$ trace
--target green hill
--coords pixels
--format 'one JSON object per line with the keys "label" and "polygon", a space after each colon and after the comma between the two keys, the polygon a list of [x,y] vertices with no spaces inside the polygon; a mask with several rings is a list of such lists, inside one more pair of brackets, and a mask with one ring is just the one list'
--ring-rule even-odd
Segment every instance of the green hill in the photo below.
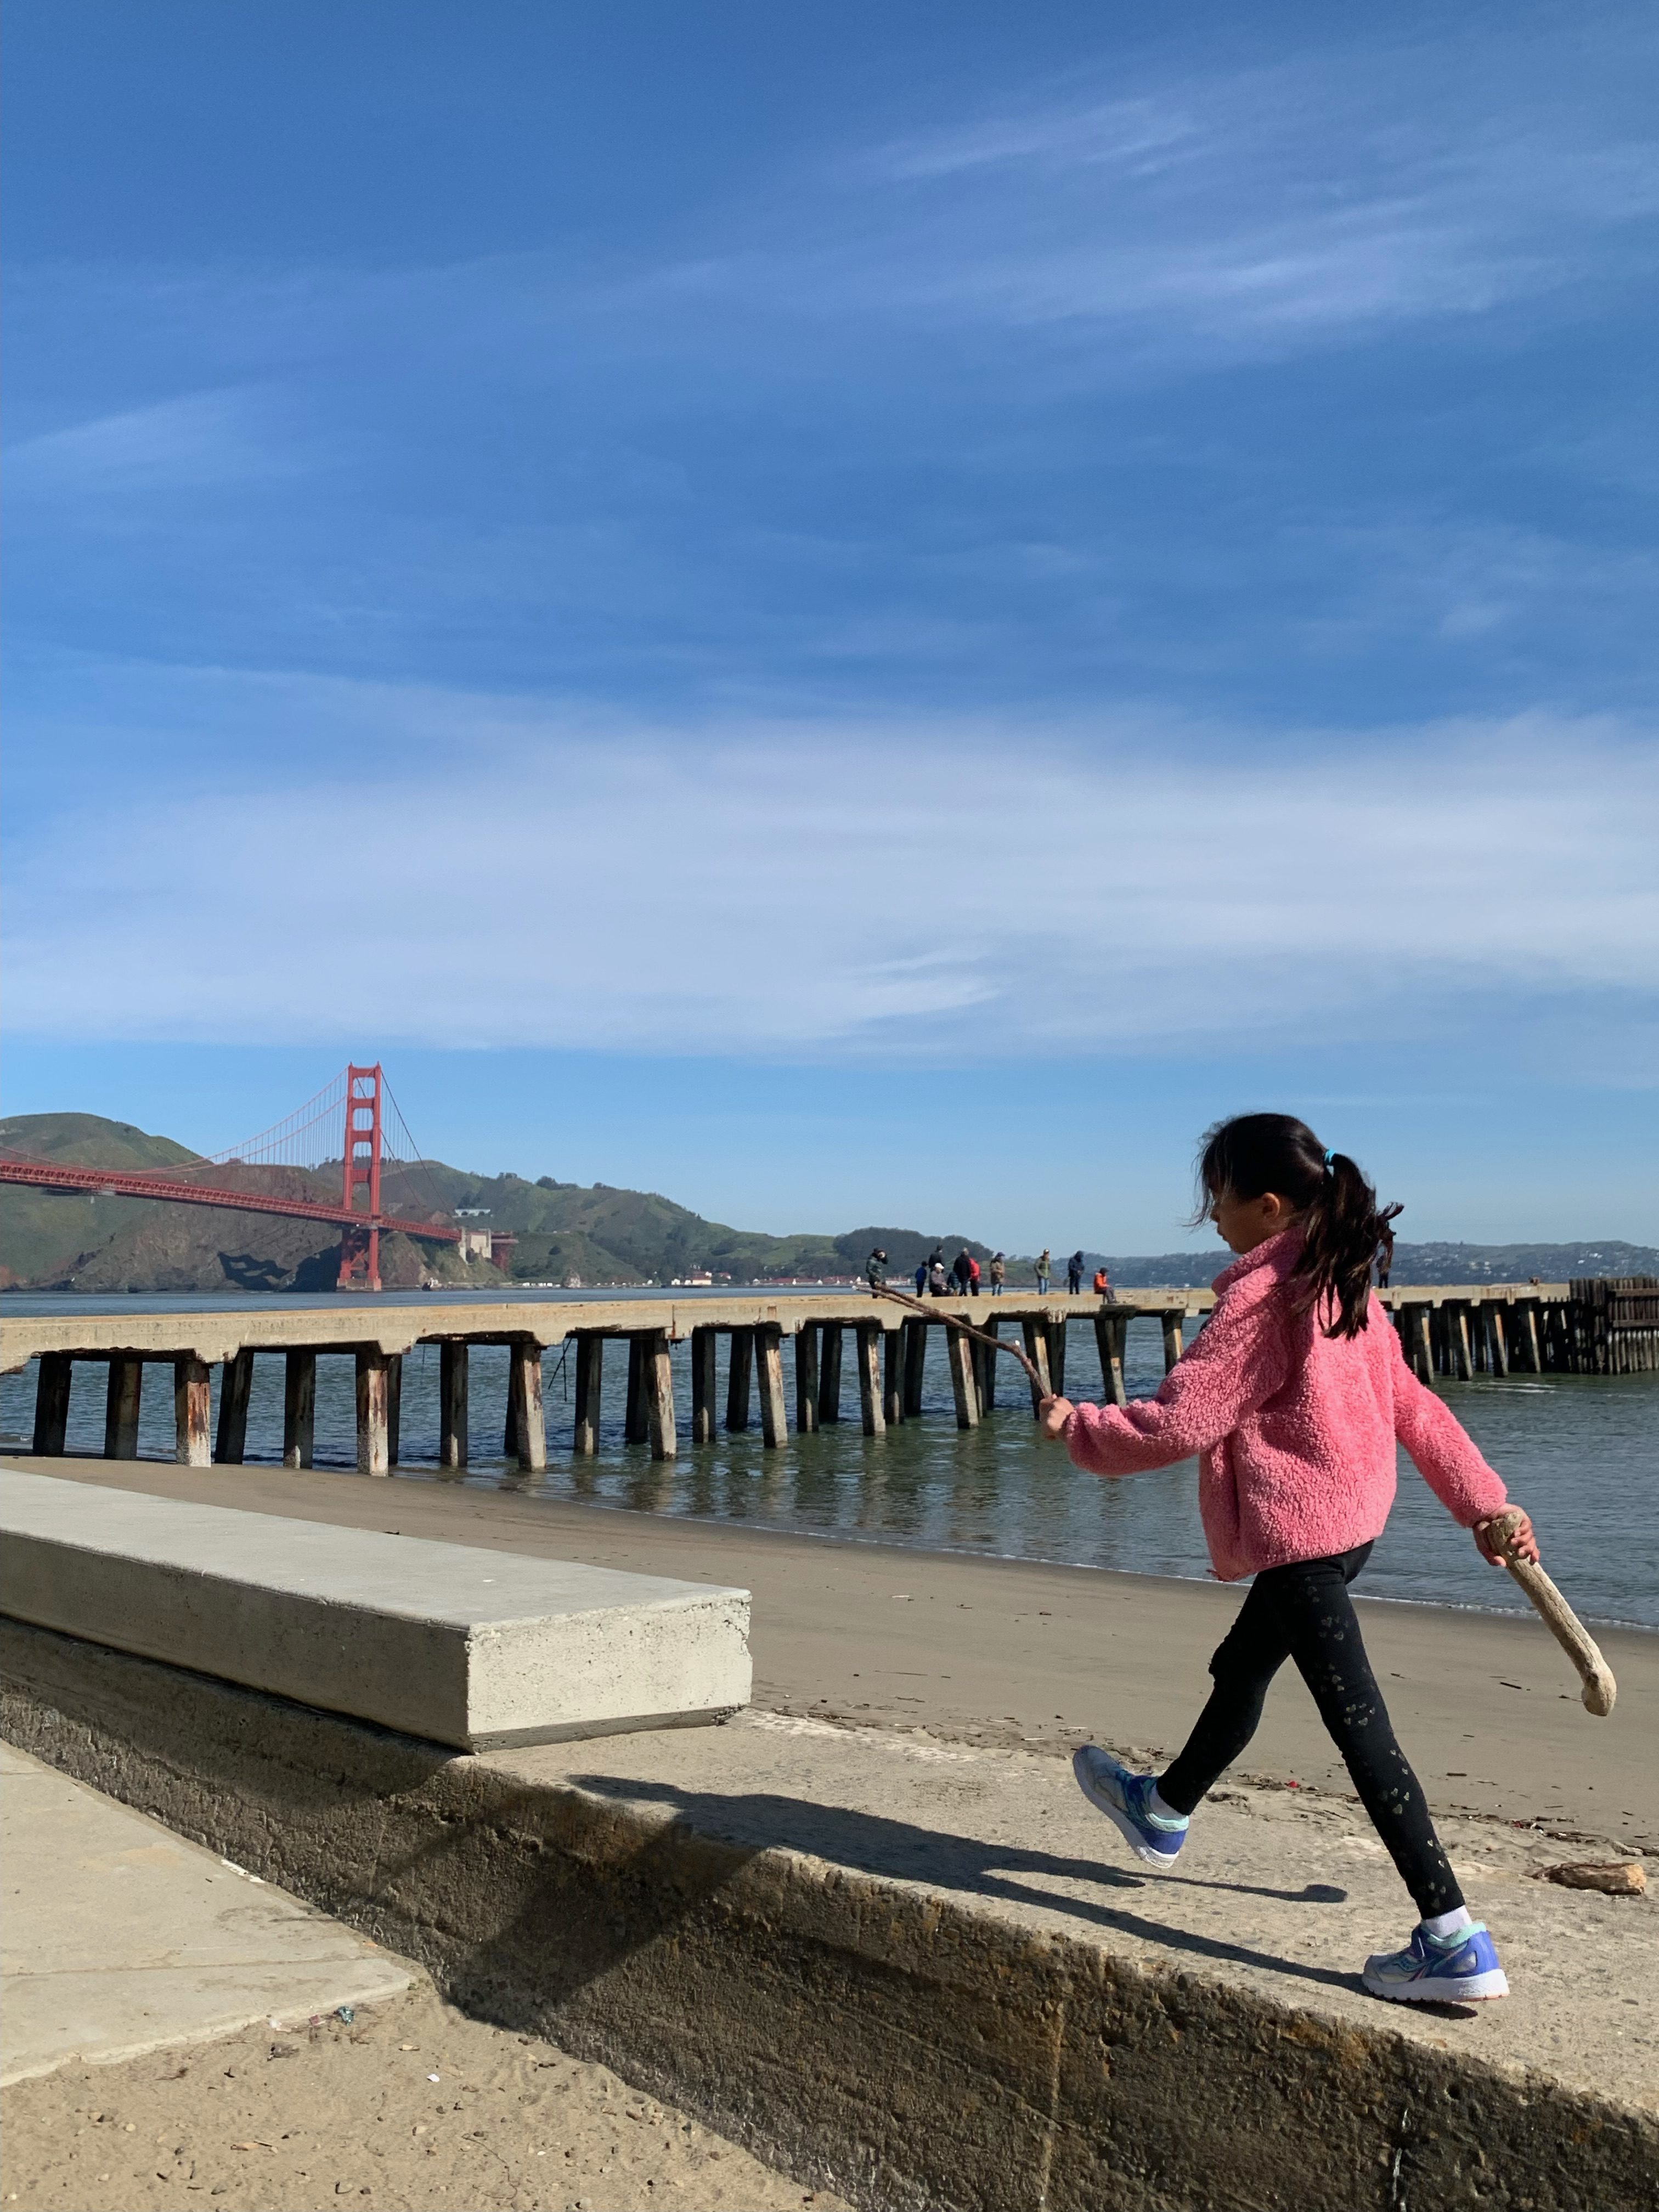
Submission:
{"label": "green hill", "polygon": [[[103,1249],[160,1209],[133,1199],[55,1195],[15,1186],[0,1187],[0,1287],[58,1287],[83,1255]],[[195,1157],[185,1147],[127,1124],[90,1115],[64,1114],[17,1115],[0,1121],[0,1148],[38,1158],[141,1171],[181,1164]]]}

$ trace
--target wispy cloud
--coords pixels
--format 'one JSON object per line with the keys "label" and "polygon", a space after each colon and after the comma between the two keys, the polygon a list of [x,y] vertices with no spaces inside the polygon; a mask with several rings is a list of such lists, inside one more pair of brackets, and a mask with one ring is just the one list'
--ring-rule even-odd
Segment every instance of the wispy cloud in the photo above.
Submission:
{"label": "wispy cloud", "polygon": [[1109,167],[1139,175],[1197,151],[1203,139],[1200,126],[1190,113],[1166,100],[1141,98],[1131,100],[1045,102],[1017,112],[894,142],[866,154],[860,165],[873,176],[897,179],[933,179],[992,167],[1035,167],[1050,172]]}
{"label": "wispy cloud", "polygon": [[[66,815],[15,865],[9,1019],[20,1031],[57,1036],[282,1041],[358,1032],[436,1046],[554,1045],[771,1055],[1145,1050],[1377,1032],[1397,1012],[1423,1029],[1507,994],[1646,1002],[1659,969],[1659,750],[1640,732],[1540,717],[1345,738],[1297,732],[1255,754],[1152,714],[1060,731],[982,720],[664,729],[568,720],[533,704],[361,688],[359,716],[450,732],[447,752],[397,781],[322,780],[294,791],[277,772],[153,803]],[[226,712],[317,722],[351,687],[280,686],[252,702],[228,684]]]}
{"label": "wispy cloud", "polygon": [[1593,106],[1522,97],[1454,42],[1417,52],[1379,43],[1274,67],[1194,72],[1134,97],[1103,98],[1073,88],[871,148],[842,163],[829,204],[800,188],[775,204],[769,232],[666,271],[655,289],[763,302],[823,320],[860,312],[891,319],[1100,331],[1133,362],[1197,347],[1279,352],[1395,324],[1468,316],[1647,266],[1644,227],[1659,210],[1659,148],[1650,128],[1620,129]]}
{"label": "wispy cloud", "polygon": [[214,489],[258,476],[292,472],[297,458],[291,442],[277,446],[258,432],[254,421],[256,395],[247,390],[215,390],[179,395],[151,404],[106,413],[21,440],[6,449],[8,489],[14,496],[111,501]]}

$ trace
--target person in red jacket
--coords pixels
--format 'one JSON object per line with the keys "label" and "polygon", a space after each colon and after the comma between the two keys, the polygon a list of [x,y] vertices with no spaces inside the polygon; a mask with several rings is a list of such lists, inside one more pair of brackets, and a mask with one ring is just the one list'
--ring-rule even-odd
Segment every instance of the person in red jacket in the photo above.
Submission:
{"label": "person in red jacket", "polygon": [[[1391,1999],[1440,2002],[1502,1996],[1509,1988],[1488,1930],[1471,1919],[1416,1778],[1396,1742],[1348,1592],[1382,1530],[1395,1493],[1396,1439],[1490,1563],[1502,1564],[1483,1527],[1506,1503],[1505,1487],[1447,1407],[1410,1372],[1389,1318],[1372,1313],[1372,1267],[1392,1254],[1394,1206],[1379,1211],[1375,1190],[1352,1158],[1324,1148],[1304,1122],[1285,1115],[1249,1115],[1215,1126],[1200,1154],[1200,1209],[1238,1257],[1216,1280],[1217,1304],[1206,1325],[1153,1398],[1121,1407],[1074,1405],[1055,1395],[1039,1407],[1043,1434],[1063,1437],[1077,1466],[1112,1479],[1200,1456],[1200,1506],[1214,1571],[1222,1581],[1255,1577],[1242,1610],[1209,1666],[1215,1686],[1183,1750],[1161,1776],[1132,1774],[1097,1745],[1082,1746],[1073,1762],[1079,1785],[1146,1864],[1171,1867],[1201,1799],[1252,1739],[1271,1680],[1287,1657],[1293,1659],[1421,1917],[1404,1950],[1368,1959],[1362,1979],[1371,1993]],[[1539,1558],[1529,1520],[1514,1538],[1522,1557]]]}

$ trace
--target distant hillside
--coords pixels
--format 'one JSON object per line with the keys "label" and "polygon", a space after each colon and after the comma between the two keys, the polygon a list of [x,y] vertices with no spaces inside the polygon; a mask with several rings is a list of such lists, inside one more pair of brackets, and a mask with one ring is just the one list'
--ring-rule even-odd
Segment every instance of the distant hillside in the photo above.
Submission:
{"label": "distant hillside", "polygon": [[[418,1188],[388,1170],[386,1207],[426,1217],[434,1201],[471,1212],[477,1226],[517,1236],[513,1275],[521,1282],[579,1280],[590,1287],[666,1282],[698,1273],[735,1283],[858,1276],[872,1246],[883,1246],[896,1279],[908,1274],[938,1244],[950,1260],[965,1245],[984,1265],[992,1248],[958,1232],[937,1237],[896,1226],[775,1236],[712,1222],[659,1194],[508,1175],[485,1176],[431,1163]],[[101,1292],[206,1292],[326,1289],[337,1278],[337,1235],[324,1225],[277,1217],[130,1199],[52,1194],[0,1185],[0,1288]],[[1571,1245],[1400,1244],[1395,1281],[1451,1283],[1659,1272],[1659,1250],[1607,1241]],[[175,1141],[95,1115],[57,1113],[0,1120],[0,1146],[38,1158],[139,1169],[179,1165],[197,1156]],[[453,1249],[392,1234],[382,1240],[382,1274],[389,1288],[416,1288],[424,1281],[500,1286],[502,1277],[485,1261],[463,1261]],[[1116,1284],[1147,1287],[1207,1285],[1229,1257],[1217,1239],[1185,1253],[1109,1258]],[[231,1188],[336,1200],[339,1171],[230,1167],[219,1176]],[[1030,1255],[1009,1255],[1010,1284],[1024,1287],[1033,1279]],[[1057,1274],[1063,1280],[1064,1256],[1056,1247]],[[1103,1255],[1085,1255],[1091,1274]]]}
{"label": "distant hillside", "polygon": [[[1607,1239],[1597,1243],[1481,1245],[1461,1243],[1396,1243],[1391,1279],[1395,1285],[1569,1280],[1579,1277],[1659,1274],[1659,1249]],[[1107,1261],[1114,1281],[1141,1287],[1201,1286],[1212,1280],[1231,1257],[1218,1239],[1207,1248],[1187,1254],[1113,1257]],[[1090,1270],[1099,1263],[1100,1255],[1085,1255]]]}

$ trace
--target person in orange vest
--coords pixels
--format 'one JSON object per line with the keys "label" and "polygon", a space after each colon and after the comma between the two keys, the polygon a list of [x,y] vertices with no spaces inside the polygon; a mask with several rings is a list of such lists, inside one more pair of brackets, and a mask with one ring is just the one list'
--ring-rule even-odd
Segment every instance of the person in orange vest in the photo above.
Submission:
{"label": "person in orange vest", "polygon": [[1096,1295],[1107,1302],[1115,1302],[1108,1270],[1103,1264],[1097,1269],[1093,1279],[1093,1289]]}

